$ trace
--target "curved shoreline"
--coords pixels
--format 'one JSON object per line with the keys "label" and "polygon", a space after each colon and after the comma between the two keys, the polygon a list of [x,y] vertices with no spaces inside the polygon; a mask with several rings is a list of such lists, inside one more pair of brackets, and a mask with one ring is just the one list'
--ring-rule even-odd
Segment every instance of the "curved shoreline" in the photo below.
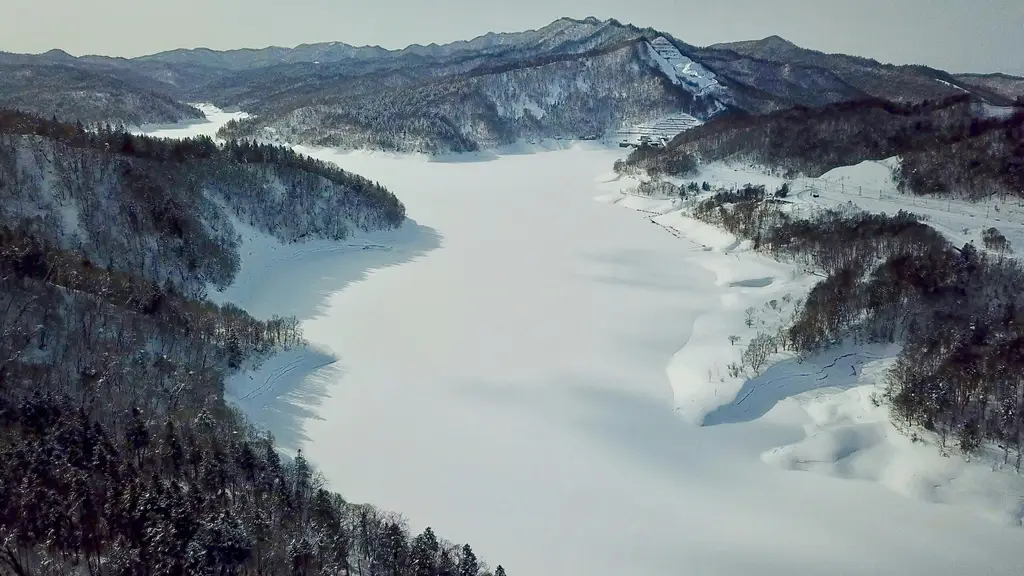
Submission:
{"label": "curved shoreline", "polygon": [[[739,361],[743,338],[736,349],[706,344],[723,339],[728,331],[722,331],[724,321],[740,326],[743,306],[756,305],[772,296],[771,286],[792,289],[789,293],[802,298],[817,280],[796,267],[750,251],[748,242],[739,242],[729,233],[683,215],[675,200],[633,196],[625,192],[621,198],[607,197],[603,199],[648,214],[661,214],[648,218],[702,249],[695,263],[715,274],[715,284],[724,290],[718,309],[705,311],[695,319],[691,339],[670,359],[666,371],[676,398],[678,412],[689,424],[714,426],[759,420],[799,424],[804,430],[803,437],[766,450],[759,457],[765,463],[787,470],[811,471],[837,478],[872,481],[904,496],[926,502],[953,505],[1005,525],[1024,527],[1024,479],[1001,462],[997,455],[979,453],[977,463],[965,462],[961,456],[944,457],[935,439],[924,434],[915,442],[895,430],[889,422],[887,408],[869,399],[883,392],[881,367],[894,359],[899,346],[866,345],[832,348],[801,362],[790,354],[774,354],[760,372],[722,378],[719,363]],[[752,333],[749,326],[734,330],[748,338]],[[702,383],[702,369],[707,368],[707,386]],[[787,323],[780,313],[775,328]],[[757,278],[759,270],[776,274]]]}

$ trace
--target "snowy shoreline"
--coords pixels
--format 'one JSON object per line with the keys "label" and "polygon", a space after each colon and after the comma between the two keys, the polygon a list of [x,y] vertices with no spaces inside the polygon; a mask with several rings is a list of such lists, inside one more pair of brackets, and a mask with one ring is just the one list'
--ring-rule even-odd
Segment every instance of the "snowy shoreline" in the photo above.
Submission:
{"label": "snowy shoreline", "polygon": [[[807,435],[803,440],[766,451],[760,457],[765,463],[787,470],[811,471],[835,477],[876,482],[904,496],[928,502],[962,506],[996,522],[1017,527],[1024,526],[1024,480],[991,446],[972,462],[957,454],[943,455],[935,436],[918,430],[912,439],[891,425],[886,407],[878,402],[884,389],[884,373],[900,349],[895,345],[847,345],[800,361],[791,353],[774,353],[760,372],[731,376],[722,368],[732,362],[740,363],[741,351],[759,327],[744,325],[745,311],[751,308],[770,316],[765,327],[769,333],[789,324],[788,315],[793,309],[782,303],[763,309],[764,302],[780,302],[778,294],[801,300],[820,278],[751,250],[749,241],[741,241],[728,232],[687,216],[678,199],[642,197],[628,191],[640,181],[629,178],[604,178],[605,183],[615,182],[620,191],[596,199],[636,210],[700,251],[691,261],[716,274],[716,285],[724,290],[719,307],[697,317],[690,340],[673,357],[667,368],[680,416],[694,425],[717,425],[747,421],[754,418],[801,423]],[[871,164],[834,171],[851,182],[851,187],[890,187],[889,194],[897,194]],[[743,173],[724,166],[716,166],[682,182],[709,182],[712,186],[735,185]],[[752,171],[747,174],[750,183],[777,187],[783,180]],[[721,343],[738,335],[734,346]],[[827,201],[816,201],[815,206],[824,207]],[[938,225],[940,233],[949,228]]]}

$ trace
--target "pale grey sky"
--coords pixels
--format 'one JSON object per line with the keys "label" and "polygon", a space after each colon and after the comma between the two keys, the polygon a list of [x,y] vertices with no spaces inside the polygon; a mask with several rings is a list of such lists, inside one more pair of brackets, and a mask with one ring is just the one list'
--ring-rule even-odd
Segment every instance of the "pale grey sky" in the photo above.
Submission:
{"label": "pale grey sky", "polygon": [[887,62],[927,64],[953,71],[1004,71],[1024,74],[1024,0],[521,0],[497,2],[482,0],[0,0],[0,50],[38,53],[57,47],[76,55],[91,53],[133,56],[175,48],[203,46],[216,49],[338,41],[398,48],[414,43],[444,42],[473,37],[489,31],[514,31],[540,27],[561,16],[610,18],[667,31],[690,43],[699,45],[779,35],[809,48],[868,56]]}

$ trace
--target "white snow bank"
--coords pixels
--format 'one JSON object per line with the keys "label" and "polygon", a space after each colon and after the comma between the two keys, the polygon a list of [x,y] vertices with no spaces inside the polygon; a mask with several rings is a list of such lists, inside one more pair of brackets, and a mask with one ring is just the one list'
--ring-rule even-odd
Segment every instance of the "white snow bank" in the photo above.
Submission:
{"label": "white snow bank", "polygon": [[[1019,527],[1024,519],[1024,476],[1016,473],[1010,464],[1003,464],[1003,456],[997,449],[974,456],[970,462],[956,452],[944,456],[935,435],[919,431],[910,436],[897,430],[890,421],[887,408],[879,403],[883,390],[884,373],[895,358],[892,354],[885,354],[881,358],[868,360],[827,372],[827,388],[818,388],[783,400],[778,409],[769,413],[766,419],[777,421],[798,421],[806,430],[806,439],[765,452],[761,457],[765,462],[789,470],[810,471],[839,478],[876,482],[900,494],[929,502],[947,504],[968,509],[1002,523]],[[796,373],[789,376],[793,381],[810,380],[808,367],[790,365]]]}
{"label": "white snow bank", "polygon": [[225,383],[225,397],[227,401],[241,409],[248,419],[259,428],[272,432],[279,450],[292,458],[308,437],[305,432],[305,421],[316,417],[316,408],[327,394],[326,385],[331,381],[333,372],[332,368],[337,359],[335,355],[314,347],[303,346],[280,352],[230,376]]}
{"label": "white snow bank", "polygon": [[[690,338],[672,357],[666,369],[677,411],[684,420],[693,424],[702,424],[709,413],[736,400],[751,372],[747,370],[738,373],[729,369],[731,364],[740,364],[742,355],[750,340],[762,332],[773,335],[787,321],[796,303],[817,280],[799,273],[793,266],[777,262],[752,251],[748,243],[719,228],[687,216],[678,199],[642,197],[620,192],[618,202],[603,194],[598,199],[648,214],[650,221],[690,244],[680,264],[704,269],[712,273],[717,291],[714,303],[695,318]],[[629,190],[635,179],[624,178],[606,182],[600,186]],[[720,168],[715,172],[704,172],[693,180],[710,178],[717,183],[715,176],[726,171]]]}
{"label": "white snow bank", "polygon": [[[739,247],[741,243],[737,237],[722,229],[687,216],[681,210],[669,211],[653,219],[657,223],[676,231],[692,242],[699,245],[702,249],[723,252],[728,252]],[[732,264],[720,265],[727,260],[708,258],[704,266],[715,273],[717,279],[716,284],[721,286],[730,281],[735,268]]]}
{"label": "white snow bank", "polygon": [[865,161],[855,165],[836,168],[825,173],[818,179],[831,183],[849,183],[851,190],[856,190],[854,186],[867,188],[873,191],[881,190],[886,191],[895,191],[896,187],[892,177],[893,172],[899,165],[899,159],[894,157],[880,161]]}
{"label": "white snow bank", "polygon": [[787,323],[794,306],[817,280],[800,273],[792,266],[774,261],[750,250],[749,244],[738,240],[734,235],[676,211],[653,219],[701,248],[686,257],[686,261],[713,273],[718,290],[717,305],[707,309],[695,320],[691,336],[686,345],[674,354],[666,369],[673,391],[677,410],[684,419],[694,424],[704,424],[706,417],[720,407],[735,401],[749,378],[756,375],[749,369],[731,373],[730,365],[740,365],[743,353],[750,341],[760,333],[774,336],[777,330]]}
{"label": "white snow bank", "polygon": [[[330,297],[349,283],[360,281],[374,270],[406,262],[434,249],[440,244],[436,233],[412,220],[407,221],[400,230],[368,233],[358,232],[345,241],[315,240],[299,243],[284,243],[236,219],[231,220],[240,237],[241,268],[233,284],[222,292],[211,291],[207,298],[218,303],[232,302],[260,319],[276,315],[297,317],[304,331],[326,312]],[[338,367],[334,365],[344,352],[322,342],[314,342],[310,345],[281,352],[232,376],[226,384],[226,398],[242,409],[254,424],[273,433],[280,448],[290,456],[308,440],[305,432],[306,422],[316,418],[316,410],[327,395],[327,383],[335,380]]]}

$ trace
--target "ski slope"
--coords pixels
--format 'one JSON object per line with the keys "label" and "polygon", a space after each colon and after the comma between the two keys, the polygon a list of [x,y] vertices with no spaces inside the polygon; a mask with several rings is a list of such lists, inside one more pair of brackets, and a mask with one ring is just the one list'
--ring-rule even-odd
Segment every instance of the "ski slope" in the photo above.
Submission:
{"label": "ski slope", "polygon": [[[471,542],[479,556],[504,565],[510,574],[549,575],[808,574],[1018,574],[1024,559],[1020,529],[1009,527],[1014,483],[995,484],[971,466],[928,498],[911,485],[906,494],[871,478],[892,468],[883,459],[895,443],[836,431],[862,402],[841,397],[871,383],[839,377],[873,358],[815,359],[815,366],[794,366],[791,359],[777,358],[768,387],[723,377],[713,367],[738,351],[727,336],[750,337],[743,310],[805,290],[811,281],[784,265],[760,258],[723,232],[694,225],[665,201],[623,196],[625,182],[603,175],[621,153],[590,143],[558,150],[454,156],[438,161],[416,156],[298,148],[386,185],[401,197],[412,220],[400,231],[359,240],[361,247],[281,246],[248,236],[240,281],[218,298],[234,301],[258,315],[294,314],[301,319],[310,350],[289,352],[233,379],[228,389],[257,424],[269,427],[291,449],[301,448],[345,497],[403,512],[415,531],[428,525],[451,539]],[[901,475],[929,479],[942,471],[925,455]],[[686,391],[698,406],[704,427],[687,422]],[[785,312],[758,312],[754,327],[783,321]]]}
{"label": "ski slope", "polygon": [[669,80],[678,85],[686,87],[696,96],[703,96],[713,92],[722,90],[722,86],[718,81],[715,74],[700,64],[681,54],[677,48],[663,36],[659,37],[648,43],[648,55],[659,67]]}

